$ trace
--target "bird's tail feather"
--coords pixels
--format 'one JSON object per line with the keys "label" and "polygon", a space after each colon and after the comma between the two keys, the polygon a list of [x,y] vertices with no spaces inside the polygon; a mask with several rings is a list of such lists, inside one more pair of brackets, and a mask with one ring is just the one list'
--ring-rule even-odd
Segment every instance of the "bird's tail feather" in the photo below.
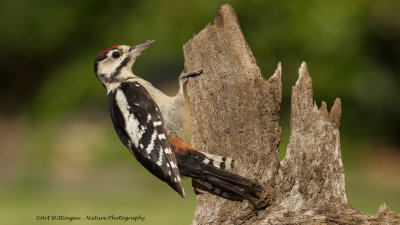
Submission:
{"label": "bird's tail feather", "polygon": [[202,167],[202,171],[193,181],[193,186],[197,189],[203,190],[219,196],[233,200],[239,200],[246,199],[254,204],[262,190],[260,186],[254,182],[248,179],[236,174],[220,169],[209,166]]}
{"label": "bird's tail feather", "polygon": [[178,138],[171,138],[170,142],[176,156],[179,170],[181,175],[193,178],[192,183],[197,193],[200,193],[204,191],[226,198],[233,200],[241,200],[245,199],[254,204],[262,191],[260,185],[244,177],[225,170],[225,169],[234,167],[234,160],[230,158],[206,153],[199,151],[191,147],[180,139]]}

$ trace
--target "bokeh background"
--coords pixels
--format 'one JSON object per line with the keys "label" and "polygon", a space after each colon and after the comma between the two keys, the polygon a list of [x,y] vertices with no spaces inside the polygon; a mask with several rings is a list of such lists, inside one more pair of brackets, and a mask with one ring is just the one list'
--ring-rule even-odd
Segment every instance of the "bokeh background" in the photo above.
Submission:
{"label": "bokeh background", "polygon": [[[135,73],[152,82],[166,93],[175,94],[177,87],[177,77],[183,68],[182,45],[214,18],[218,7],[226,2],[232,4],[237,13],[245,36],[266,78],[273,73],[279,60],[283,67],[283,94],[281,123],[283,132],[280,154],[283,159],[289,135],[290,91],[297,78],[297,70],[303,60],[307,62],[313,81],[314,98],[319,106],[324,99],[330,106],[336,97],[341,97],[343,109],[341,124],[342,153],[346,177],[346,192],[350,203],[358,209],[374,214],[384,201],[393,210],[400,213],[400,0],[328,1],[307,0],[303,1],[238,1],[201,0],[185,1],[157,0],[88,0],[84,1],[24,0],[2,0],[0,4],[0,66],[1,70],[0,107],[0,224],[71,224],[67,221],[36,221],[36,216],[58,215],[65,216],[145,216],[144,224],[189,224],[193,215],[195,199],[189,180],[185,180],[186,198],[182,199],[169,187],[152,176],[133,159],[115,134],[106,108],[104,89],[94,76],[93,63],[98,51],[115,44],[134,45],[153,38],[157,42],[140,57],[134,69]],[[83,221],[73,223],[112,224],[119,222]]]}

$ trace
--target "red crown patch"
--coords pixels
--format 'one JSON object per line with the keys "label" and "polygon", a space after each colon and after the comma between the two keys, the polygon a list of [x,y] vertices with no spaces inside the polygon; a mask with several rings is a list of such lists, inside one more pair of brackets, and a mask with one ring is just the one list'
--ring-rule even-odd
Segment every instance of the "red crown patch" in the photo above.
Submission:
{"label": "red crown patch", "polygon": [[106,49],[101,51],[98,55],[98,57],[101,57],[105,55],[103,54],[105,54],[110,50],[114,48],[117,48],[118,46],[119,45],[115,45],[113,46],[112,46]]}

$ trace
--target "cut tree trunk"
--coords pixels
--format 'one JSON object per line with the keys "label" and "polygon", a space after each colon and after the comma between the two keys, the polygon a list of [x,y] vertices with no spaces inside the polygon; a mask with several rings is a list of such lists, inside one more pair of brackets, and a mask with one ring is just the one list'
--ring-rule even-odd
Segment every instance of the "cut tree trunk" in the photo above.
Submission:
{"label": "cut tree trunk", "polygon": [[400,223],[400,215],[394,214],[384,203],[375,216],[353,209],[347,202],[340,146],[340,135],[339,130],[341,110],[340,100],[336,99],[329,113],[325,101],[319,109],[313,100],[312,83],[305,62],[300,66],[298,79],[292,90],[290,138],[285,159],[280,162],[278,152],[281,135],[281,128],[279,124],[281,96],[281,68],[280,63],[274,74],[268,80],[264,80],[254,57],[242,33],[236,14],[230,5],[223,5],[218,10],[217,17],[184,46],[185,67],[186,71],[204,70],[203,75],[189,80],[187,89],[193,134],[192,145],[202,151],[231,157],[237,160],[238,164],[232,171],[259,182],[265,189],[260,200],[266,207],[257,208],[247,201],[231,201],[206,193],[198,194],[193,224],[325,224]]}

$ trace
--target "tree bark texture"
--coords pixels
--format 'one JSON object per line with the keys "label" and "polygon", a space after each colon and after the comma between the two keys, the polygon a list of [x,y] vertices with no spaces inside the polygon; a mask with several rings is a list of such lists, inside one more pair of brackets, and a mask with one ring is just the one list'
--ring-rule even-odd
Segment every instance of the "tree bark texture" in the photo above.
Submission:
{"label": "tree bark texture", "polygon": [[325,102],[319,107],[313,102],[312,83],[305,62],[300,66],[298,79],[292,90],[290,138],[285,159],[280,162],[278,152],[281,135],[281,128],[279,124],[281,96],[281,67],[279,63],[275,72],[268,80],[264,79],[253,55],[242,33],[236,14],[230,5],[223,5],[218,10],[217,17],[184,45],[185,71],[195,71],[200,69],[204,71],[202,75],[189,80],[187,89],[193,134],[192,145],[202,151],[234,158],[238,164],[232,171],[260,183],[265,188],[260,200],[266,207],[255,207],[247,201],[232,201],[206,193],[198,194],[193,224],[341,224],[400,223],[400,215],[396,214],[383,204],[376,215],[370,215],[352,208],[347,202],[343,168],[341,156],[339,127],[340,123],[341,107],[340,99],[336,99],[329,113]]}

